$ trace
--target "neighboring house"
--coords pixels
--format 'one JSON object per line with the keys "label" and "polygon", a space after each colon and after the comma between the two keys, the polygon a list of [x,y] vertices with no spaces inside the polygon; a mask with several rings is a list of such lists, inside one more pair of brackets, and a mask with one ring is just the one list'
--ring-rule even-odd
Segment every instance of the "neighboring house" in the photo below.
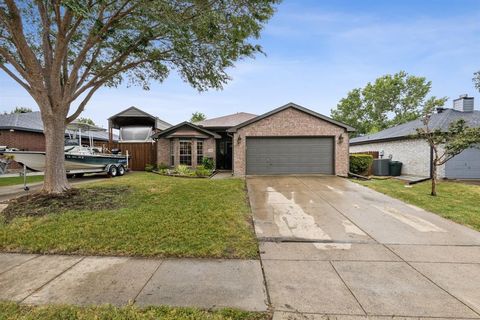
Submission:
{"label": "neighboring house", "polygon": [[239,113],[203,121],[194,124],[185,122],[155,134],[153,138],[157,140],[157,162],[172,166],[183,164],[195,167],[203,157],[212,157],[217,164],[217,169],[233,169],[233,173],[238,176],[257,174],[311,174],[315,173],[340,175],[344,176],[348,174],[348,132],[355,130],[344,124],[293,103],[290,103],[259,116],[245,113]]}
{"label": "neighboring house", "polygon": [[[384,130],[377,133],[351,139],[350,144],[350,152],[355,153],[361,152],[376,151],[382,154],[386,157],[392,156],[392,160],[397,160],[403,163],[402,173],[408,175],[414,175],[428,177],[431,171],[431,151],[429,146],[426,141],[412,137],[416,132],[417,128],[423,127],[422,120],[416,120]],[[430,127],[446,130],[452,122],[458,119],[464,119],[469,127],[480,127],[480,111],[474,110],[474,98],[465,95],[453,101],[453,109],[439,108],[436,113],[432,115],[430,122]],[[456,156],[439,168],[438,173],[439,177],[443,178],[458,179],[480,179],[480,149],[473,148],[467,150]]]}
{"label": "neighboring house", "polygon": [[[110,140],[109,147],[111,149],[118,148],[124,153],[128,152],[131,157],[129,167],[134,170],[144,170],[147,164],[155,164],[157,160],[156,142],[152,139],[152,135],[156,133],[161,132],[172,125],[152,115],[132,106],[112,116],[108,119],[109,127],[108,132]],[[118,130],[119,134],[118,142],[113,141],[113,129]]]}
{"label": "neighboring house", "polygon": [[[45,138],[43,132],[43,122],[41,118],[40,112],[30,112],[28,113],[17,113],[0,115],[0,146],[12,148],[16,148],[27,151],[45,151]],[[106,144],[109,141],[107,132],[97,131],[92,131],[91,134],[96,145]],[[89,134],[82,134],[82,143],[89,144]],[[65,138],[72,138],[76,133],[67,130],[65,134]],[[117,139],[116,135],[113,139]]]}

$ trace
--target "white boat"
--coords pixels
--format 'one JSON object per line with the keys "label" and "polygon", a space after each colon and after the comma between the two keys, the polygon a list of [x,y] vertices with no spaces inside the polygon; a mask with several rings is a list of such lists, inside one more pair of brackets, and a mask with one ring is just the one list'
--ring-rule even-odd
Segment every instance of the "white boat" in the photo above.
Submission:
{"label": "white boat", "polygon": [[[84,173],[97,172],[106,172],[113,176],[119,175],[123,175],[128,168],[128,155],[124,155],[117,153],[104,153],[98,148],[93,146],[93,138],[89,135],[90,146],[85,146],[81,145],[81,128],[86,129],[87,132],[93,131],[104,130],[104,129],[84,124],[75,123],[68,128],[70,129],[74,128],[78,130],[78,142],[74,139],[70,139],[64,149],[65,159],[65,168],[67,174],[76,174],[80,175]],[[7,149],[0,152],[2,155],[11,155],[14,160],[32,171],[44,171],[46,160],[45,152],[37,151],[21,151],[14,149]]]}

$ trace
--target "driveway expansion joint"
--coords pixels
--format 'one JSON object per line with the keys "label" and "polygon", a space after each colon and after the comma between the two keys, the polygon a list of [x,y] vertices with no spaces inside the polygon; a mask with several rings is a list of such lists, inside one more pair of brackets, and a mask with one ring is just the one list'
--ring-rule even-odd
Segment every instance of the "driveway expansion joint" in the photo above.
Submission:
{"label": "driveway expansion joint", "polygon": [[349,291],[356,301],[364,313],[364,315],[367,315],[367,313],[365,309],[361,303],[360,302],[358,298],[347,284],[333,264],[332,261],[329,261],[329,262],[333,269],[344,285]]}
{"label": "driveway expansion joint", "polygon": [[448,291],[431,279],[426,275],[422,272],[416,268],[408,261],[404,259],[397,253],[389,247],[388,246],[384,244],[385,248],[390,251],[405,263],[411,268],[435,286],[439,288],[439,289],[443,291],[450,296],[455,299],[469,309],[474,313],[479,316],[480,316],[480,312],[477,311],[471,307],[462,300],[453,294]]}

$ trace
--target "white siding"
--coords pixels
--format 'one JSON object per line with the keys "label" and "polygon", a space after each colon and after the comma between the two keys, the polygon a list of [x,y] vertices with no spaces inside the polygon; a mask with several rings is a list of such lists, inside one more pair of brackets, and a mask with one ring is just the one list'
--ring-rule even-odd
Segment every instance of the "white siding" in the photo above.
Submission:
{"label": "white siding", "polygon": [[[415,175],[428,177],[430,174],[430,148],[425,141],[418,139],[405,139],[407,140],[402,140],[386,142],[372,143],[360,145],[350,145],[350,153],[373,151],[384,152],[384,157],[388,157],[392,154],[392,160],[403,162],[402,170],[402,174],[409,175]],[[445,175],[445,169],[442,165],[438,170],[438,177],[442,179]]]}

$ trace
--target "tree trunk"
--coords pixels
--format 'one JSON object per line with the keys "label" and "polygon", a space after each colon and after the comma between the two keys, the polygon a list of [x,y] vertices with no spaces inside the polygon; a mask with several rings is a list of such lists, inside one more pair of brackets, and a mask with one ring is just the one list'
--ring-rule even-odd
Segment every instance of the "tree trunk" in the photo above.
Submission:
{"label": "tree trunk", "polygon": [[437,167],[435,163],[433,163],[432,170],[431,188],[431,194],[432,196],[436,196],[437,194],[436,190],[437,176]]}
{"label": "tree trunk", "polygon": [[65,124],[65,118],[63,114],[56,114],[52,117],[44,117],[44,130],[46,145],[46,160],[44,182],[42,192],[50,194],[58,194],[67,191],[70,187],[67,180],[64,162],[64,154],[65,132],[66,125]]}

